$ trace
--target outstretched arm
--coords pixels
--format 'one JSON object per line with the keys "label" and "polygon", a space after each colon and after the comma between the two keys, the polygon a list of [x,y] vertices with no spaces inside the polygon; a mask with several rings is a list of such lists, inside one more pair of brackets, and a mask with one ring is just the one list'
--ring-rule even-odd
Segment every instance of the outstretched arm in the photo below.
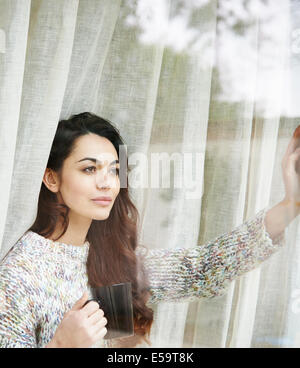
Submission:
{"label": "outstretched arm", "polygon": [[180,302],[191,301],[201,297],[210,298],[224,294],[229,284],[233,280],[258,266],[284,245],[284,232],[272,240],[265,227],[264,221],[266,214],[265,208],[253,218],[242,224],[229,233],[223,234],[206,244],[188,248],[156,249],[148,250],[141,248],[137,252],[144,258],[143,262],[149,282],[149,291],[151,295],[148,303],[167,302],[167,301]]}
{"label": "outstretched arm", "polygon": [[285,229],[289,224],[300,212],[300,191],[299,176],[297,168],[300,154],[300,148],[296,148],[300,145],[300,125],[295,132],[282,162],[283,175],[286,192],[284,200],[268,210],[264,209],[253,218],[238,227],[231,232],[222,235],[207,244],[189,248],[161,249],[148,250],[147,255],[141,247],[138,252],[144,257],[144,263],[149,281],[149,289],[151,296],[149,303],[155,303],[161,301],[180,301],[193,300],[200,297],[213,297],[223,293],[229,282],[255,268],[284,245]]}
{"label": "outstretched arm", "polygon": [[285,199],[280,202],[269,210],[266,214],[265,219],[265,226],[267,231],[272,239],[276,239],[280,234],[284,232],[285,228],[300,214],[300,207],[295,205],[295,203],[289,200]]}

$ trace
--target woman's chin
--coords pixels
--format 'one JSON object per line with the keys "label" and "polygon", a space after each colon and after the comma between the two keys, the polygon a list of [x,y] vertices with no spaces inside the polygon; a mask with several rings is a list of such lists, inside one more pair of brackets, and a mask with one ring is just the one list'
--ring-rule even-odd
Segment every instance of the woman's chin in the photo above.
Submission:
{"label": "woman's chin", "polygon": [[100,215],[97,215],[91,219],[95,220],[105,220],[109,217],[110,213],[110,211],[107,211],[107,213],[104,213]]}

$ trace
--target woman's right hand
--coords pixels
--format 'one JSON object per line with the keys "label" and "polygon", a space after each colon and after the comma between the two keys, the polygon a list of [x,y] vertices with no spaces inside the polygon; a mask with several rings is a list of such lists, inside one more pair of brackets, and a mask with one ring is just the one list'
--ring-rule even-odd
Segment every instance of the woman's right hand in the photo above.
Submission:
{"label": "woman's right hand", "polygon": [[107,320],[104,316],[104,312],[99,308],[99,304],[95,301],[91,301],[84,306],[88,299],[88,295],[85,291],[83,295],[75,304],[64,316],[56,331],[52,340],[46,347],[71,348],[88,348],[104,337],[107,332],[105,325],[107,324]]}

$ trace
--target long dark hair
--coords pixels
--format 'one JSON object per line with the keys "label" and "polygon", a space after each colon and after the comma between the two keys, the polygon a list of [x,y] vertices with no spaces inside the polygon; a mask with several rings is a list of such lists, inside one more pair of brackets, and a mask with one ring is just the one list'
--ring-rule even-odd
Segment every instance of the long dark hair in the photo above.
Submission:
{"label": "long dark hair", "polygon": [[[106,220],[93,220],[87,234],[87,239],[90,244],[87,265],[88,283],[93,287],[131,281],[132,287],[134,327],[135,336],[119,339],[120,346],[133,347],[143,340],[150,344],[148,338],[153,320],[153,311],[145,305],[150,294],[147,290],[148,282],[141,259],[137,257],[135,250],[138,244],[138,232],[139,214],[129,195],[127,178],[127,187],[121,187],[109,216]],[[89,112],[85,112],[69,117],[71,118],[59,122],[50,153],[47,168],[54,170],[60,177],[64,160],[71,154],[77,138],[86,134],[93,133],[106,138],[113,144],[119,156],[119,145],[125,145],[117,128],[109,121]],[[69,208],[65,205],[59,203],[56,193],[51,192],[42,181],[38,204],[37,216],[34,223],[29,230],[33,231],[45,237],[53,235],[58,220],[62,219],[63,231],[56,240],[60,238],[66,231],[69,223],[68,218]],[[128,159],[126,159],[127,165],[126,170],[128,170]]]}

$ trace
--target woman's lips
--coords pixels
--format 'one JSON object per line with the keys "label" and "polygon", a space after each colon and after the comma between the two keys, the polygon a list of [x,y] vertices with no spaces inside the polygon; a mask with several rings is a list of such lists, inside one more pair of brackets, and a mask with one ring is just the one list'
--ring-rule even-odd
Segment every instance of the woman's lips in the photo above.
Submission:
{"label": "woman's lips", "polygon": [[112,200],[92,200],[95,204],[103,206],[107,206],[111,204]]}

